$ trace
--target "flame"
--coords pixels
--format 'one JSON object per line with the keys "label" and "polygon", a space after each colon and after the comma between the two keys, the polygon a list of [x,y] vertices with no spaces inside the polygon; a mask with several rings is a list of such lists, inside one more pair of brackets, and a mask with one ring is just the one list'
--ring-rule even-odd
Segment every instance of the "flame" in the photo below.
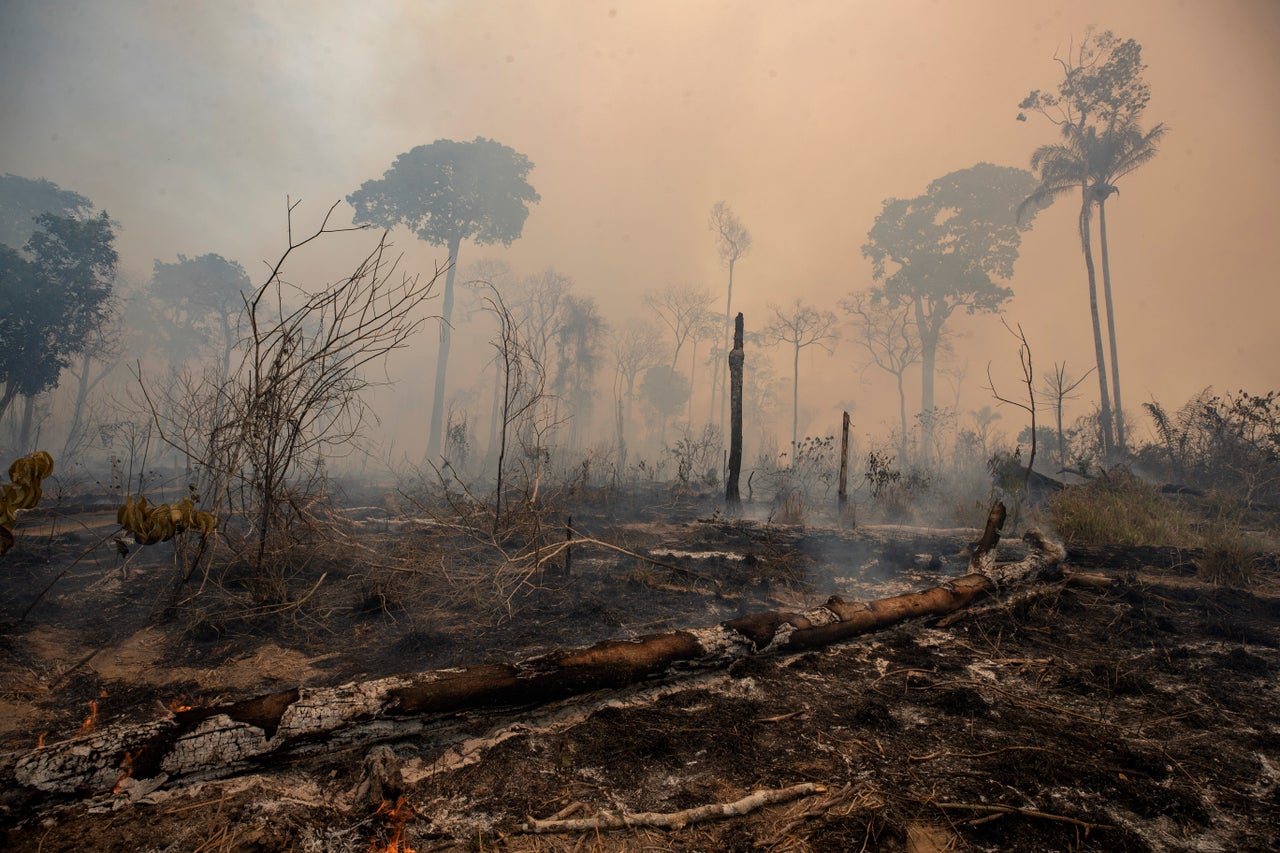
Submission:
{"label": "flame", "polygon": [[98,704],[96,700],[90,700],[88,704],[90,712],[81,725],[79,731],[82,734],[88,734],[93,732],[96,728],[98,713]]}
{"label": "flame", "polygon": [[47,731],[41,733],[38,737],[36,748],[38,750],[43,749],[45,745],[46,737],[48,733]]}
{"label": "flame", "polygon": [[405,824],[418,816],[412,805],[404,796],[400,796],[393,807],[386,801],[382,802],[375,813],[385,815],[387,819],[392,825],[392,833],[385,845],[381,845],[376,839],[371,841],[370,853],[416,853],[403,838]]}
{"label": "flame", "polygon": [[109,697],[108,693],[105,687],[101,687],[100,694],[99,698],[105,699]]}
{"label": "flame", "polygon": [[126,751],[119,769],[120,774],[112,790],[112,794],[116,795],[120,794],[124,782],[132,776],[134,760],[142,753],[142,749],[140,748],[132,753]]}
{"label": "flame", "polygon": [[177,698],[169,701],[166,706],[171,713],[178,713],[191,710],[192,706],[185,704],[185,694]]}

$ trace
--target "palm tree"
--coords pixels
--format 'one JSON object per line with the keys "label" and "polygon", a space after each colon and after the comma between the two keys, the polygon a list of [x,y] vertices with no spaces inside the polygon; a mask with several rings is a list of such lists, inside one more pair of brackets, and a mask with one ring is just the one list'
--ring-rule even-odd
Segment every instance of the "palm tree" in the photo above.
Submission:
{"label": "palm tree", "polygon": [[1125,452],[1126,442],[1119,369],[1109,261],[1105,206],[1108,196],[1119,192],[1114,182],[1154,158],[1158,143],[1169,130],[1163,122],[1144,132],[1132,117],[1121,125],[1112,127],[1098,139],[1097,150],[1091,164],[1090,194],[1098,206],[1104,297],[1106,306],[1114,396],[1117,446],[1121,452]]}
{"label": "palm tree", "polygon": [[[1026,208],[1049,203],[1060,194],[1080,187],[1082,204],[1079,222],[1081,240],[1089,281],[1090,301],[1099,382],[1104,451],[1109,453],[1114,446],[1123,452],[1126,445],[1122,412],[1117,343],[1111,284],[1105,210],[1106,199],[1119,191],[1114,182],[1155,157],[1158,143],[1169,130],[1163,122],[1144,132],[1131,114],[1122,118],[1114,116],[1105,128],[1074,122],[1062,122],[1063,143],[1040,146],[1032,156],[1032,168],[1040,177],[1041,185],[1019,208],[1020,218]],[[1097,283],[1091,243],[1092,206],[1098,205],[1104,291],[1111,363],[1111,389],[1114,393],[1114,417],[1109,396],[1097,296]]]}

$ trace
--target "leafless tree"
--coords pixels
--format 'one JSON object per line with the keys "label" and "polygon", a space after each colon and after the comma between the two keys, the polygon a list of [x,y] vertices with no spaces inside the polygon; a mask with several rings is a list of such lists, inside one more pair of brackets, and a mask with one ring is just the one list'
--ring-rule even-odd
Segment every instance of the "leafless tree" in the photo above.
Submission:
{"label": "leafless tree", "polygon": [[[723,351],[728,354],[731,344],[732,324],[732,298],[734,273],[736,262],[749,253],[752,247],[752,238],[750,233],[724,201],[719,201],[712,207],[709,218],[709,228],[715,236],[719,258],[728,269],[728,278],[724,324]],[[713,406],[718,386],[721,390],[720,428],[723,434],[727,396],[724,392],[728,375],[728,364],[725,360],[724,367],[713,372],[713,382],[711,393]]]}
{"label": "leafless tree", "polygon": [[994,398],[1002,404],[1013,405],[1027,412],[1030,419],[1030,448],[1023,480],[1023,494],[1026,494],[1034,464],[1037,448],[1036,403],[1032,351],[1020,324],[1017,325],[1016,332],[1002,317],[1002,322],[1007,330],[1019,341],[1019,358],[1027,393],[1027,402],[1006,398],[999,393],[991,376],[990,363],[988,367],[988,387]]}
{"label": "leafless tree", "polygon": [[832,311],[823,311],[806,305],[798,297],[791,305],[784,308],[775,304],[769,305],[772,316],[763,333],[767,341],[790,344],[793,349],[793,421],[791,445],[791,453],[793,460],[798,444],[798,390],[799,358],[801,350],[816,345],[832,354],[837,336],[837,319]]}
{"label": "leafless tree", "polygon": [[[223,383],[208,377],[189,380],[186,396],[167,405],[154,397],[155,389],[139,369],[138,379],[162,439],[189,458],[201,479],[203,496],[213,512],[242,518],[254,570],[260,575],[275,570],[274,555],[285,553],[312,524],[312,505],[325,494],[325,457],[348,452],[370,414],[361,395],[373,383],[364,371],[407,343],[426,321],[419,313],[443,270],[437,269],[429,279],[395,273],[399,258],[391,258],[386,233],[350,274],[336,282],[310,291],[285,279],[286,266],[300,249],[330,234],[361,229],[330,227],[334,204],[310,236],[295,238],[292,221],[298,202],[287,204],[287,247],[261,284],[245,296],[242,326],[248,332],[237,348],[241,358]],[[210,411],[220,414],[210,425]]]}
{"label": "leafless tree", "polygon": [[841,305],[852,321],[855,331],[855,340],[860,346],[860,360],[863,371],[873,366],[895,377],[899,399],[900,433],[899,459],[906,459],[908,426],[906,411],[905,374],[913,366],[920,362],[922,350],[914,325],[914,311],[910,301],[885,295],[878,299],[872,292],[855,292],[841,301]]}
{"label": "leafless tree", "polygon": [[610,347],[615,365],[614,384],[614,395],[617,412],[617,434],[619,467],[624,469],[626,461],[625,425],[631,422],[637,377],[662,360],[664,349],[658,328],[647,321],[631,318],[614,336]]}
{"label": "leafless tree", "polygon": [[1076,399],[1078,395],[1073,393],[1096,368],[1092,368],[1077,379],[1071,379],[1066,371],[1066,361],[1060,364],[1055,362],[1052,373],[1044,378],[1044,390],[1051,400],[1055,415],[1058,444],[1058,462],[1060,470],[1066,467],[1066,442],[1063,424],[1064,401]]}
{"label": "leafless tree", "polygon": [[705,322],[705,316],[714,298],[707,289],[697,290],[685,285],[671,285],[662,289],[647,292],[644,297],[645,304],[653,310],[672,333],[674,344],[670,368],[676,369],[681,348],[700,324]]}

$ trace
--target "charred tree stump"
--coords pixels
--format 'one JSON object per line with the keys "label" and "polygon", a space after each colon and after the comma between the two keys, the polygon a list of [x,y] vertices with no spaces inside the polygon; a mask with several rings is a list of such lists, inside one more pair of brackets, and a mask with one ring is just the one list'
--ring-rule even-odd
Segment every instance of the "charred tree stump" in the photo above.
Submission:
{"label": "charred tree stump", "polygon": [[840,460],[838,491],[838,517],[843,525],[848,499],[847,494],[848,455],[850,423],[850,416],[848,411],[844,411],[842,421],[841,453]]}
{"label": "charred tree stump", "polygon": [[[821,606],[801,612],[773,611],[745,616],[712,626],[596,643],[590,647],[562,650],[512,664],[472,665],[323,688],[300,687],[239,702],[179,710],[159,720],[108,727],[18,756],[11,772],[18,784],[47,792],[92,793],[120,790],[126,781],[152,790],[173,780],[218,778],[269,761],[345,746],[375,744],[447,728],[452,715],[485,709],[529,706],[605,688],[620,688],[698,668],[716,667],[752,655],[806,650],[825,646],[908,619],[952,613],[1007,585],[1059,576],[1064,550],[1035,531],[1027,532],[1028,555],[1017,563],[997,564],[994,556],[1004,509],[999,504],[990,515],[986,531],[974,549],[968,574],[930,589],[869,602],[850,602],[833,595]],[[394,787],[394,772],[383,785]]]}
{"label": "charred tree stump", "polygon": [[735,516],[741,513],[741,501],[739,491],[739,481],[742,458],[742,400],[744,357],[744,316],[740,311],[735,318],[734,345],[729,355],[731,415],[731,430],[728,472],[726,479],[726,512],[730,515]]}

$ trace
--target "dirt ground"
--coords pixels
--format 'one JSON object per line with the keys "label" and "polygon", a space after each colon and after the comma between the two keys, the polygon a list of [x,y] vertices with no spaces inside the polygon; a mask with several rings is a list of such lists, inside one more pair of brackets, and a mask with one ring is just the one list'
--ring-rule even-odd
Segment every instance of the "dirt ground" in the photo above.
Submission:
{"label": "dirt ground", "polygon": [[[15,851],[723,850],[1268,851],[1280,848],[1280,583],[1272,572],[1248,592],[1205,585],[1181,574],[1125,571],[1106,589],[1053,584],[991,603],[944,627],[922,620],[814,653],[760,658],[543,706],[457,714],[413,739],[342,749],[221,779],[183,780],[157,790],[58,798],[7,785],[0,797],[0,846]],[[550,566],[494,593],[463,577],[441,586],[444,563],[405,575],[377,557],[413,546],[428,554],[437,531],[370,512],[351,524],[368,557],[342,555],[308,568],[306,606],[234,620],[192,608],[165,617],[157,602],[174,569],[160,550],[123,568],[102,528],[71,524],[22,540],[0,571],[0,775],[7,777],[22,751],[74,737],[95,704],[97,726],[164,715],[170,701],[192,705],[237,699],[296,685],[325,685],[466,663],[520,659],[560,646],[714,623],[746,612],[817,605],[832,593],[867,600],[929,586],[964,571],[960,554],[916,555],[808,535],[797,529],[736,534],[696,519],[622,524],[580,515],[578,534],[606,538],[628,553],[580,546],[568,573]],[[689,810],[806,783],[798,797],[740,815],[683,825],[533,834],[530,821]],[[368,791],[365,766],[375,759],[399,772],[379,796]]]}

